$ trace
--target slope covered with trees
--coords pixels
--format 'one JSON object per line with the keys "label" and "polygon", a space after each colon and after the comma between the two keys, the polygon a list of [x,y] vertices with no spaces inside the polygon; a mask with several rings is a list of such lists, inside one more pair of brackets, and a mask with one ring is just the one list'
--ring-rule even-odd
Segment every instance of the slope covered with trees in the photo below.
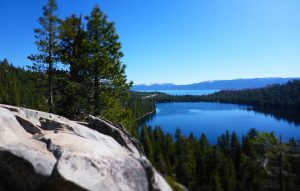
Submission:
{"label": "slope covered with trees", "polygon": [[[49,0],[43,11],[43,16],[39,18],[40,28],[35,30],[36,43],[38,52],[29,56],[33,63],[28,69],[17,68],[10,64],[7,58],[0,62],[0,103],[8,104],[52,112],[76,120],[82,120],[86,115],[91,114],[103,117],[117,123],[123,124],[134,136],[138,137],[138,121],[148,114],[155,112],[155,102],[189,101],[205,101],[247,104],[259,107],[289,109],[300,110],[300,81],[295,81],[282,85],[277,85],[260,89],[223,91],[207,96],[172,96],[160,93],[141,93],[128,91],[133,83],[127,81],[125,66],[121,61],[123,55],[120,42],[113,23],[108,20],[106,16],[97,5],[88,16],[71,15],[65,18],[58,18],[58,9],[55,0]],[[227,190],[284,190],[299,190],[300,174],[300,168],[299,159],[295,158],[299,155],[299,143],[293,140],[285,144],[276,139],[273,134],[258,133],[252,129],[240,142],[235,134],[226,133],[220,137],[217,145],[210,145],[204,134],[198,140],[192,134],[188,137],[183,136],[179,130],[176,131],[175,138],[169,134],[164,134],[160,127],[153,128],[144,126],[140,129],[140,140],[148,157],[164,176],[168,176],[171,182],[176,179],[191,190]]]}
{"label": "slope covered with trees", "polygon": [[227,132],[219,137],[217,145],[211,145],[203,133],[198,140],[192,133],[188,138],[182,135],[180,129],[176,129],[175,140],[171,134],[165,134],[159,126],[154,128],[145,126],[142,128],[140,138],[146,154],[151,161],[160,172],[171,180],[175,179],[193,191],[199,190],[204,191],[212,190],[213,191],[274,190],[300,190],[300,165],[299,161],[300,153],[300,144],[293,139],[287,143],[283,143],[275,137],[273,133],[259,133],[254,129],[250,130],[247,135],[243,136],[241,143],[235,133],[230,134]]}
{"label": "slope covered with trees", "polygon": [[230,103],[234,103],[251,105],[257,107],[271,108],[290,109],[300,110],[300,80],[294,80],[282,85],[275,85],[263,88],[255,89],[237,90],[233,90],[221,91],[207,96],[203,96],[203,100],[208,101],[214,101]]}
{"label": "slope covered with trees", "polygon": [[34,30],[35,34],[37,48],[38,52],[27,57],[34,63],[27,69],[16,68],[9,65],[7,60],[2,61],[1,66],[1,82],[0,102],[4,103],[47,111],[68,117],[72,119],[83,119],[84,116],[91,114],[106,118],[114,122],[123,124],[131,131],[136,131],[136,127],[134,115],[129,108],[129,92],[132,82],[128,82],[125,72],[126,67],[121,61],[123,54],[121,50],[121,44],[113,22],[109,21],[107,17],[101,10],[99,6],[95,6],[89,15],[84,17],[75,15],[71,15],[65,18],[59,18],[59,10],[55,0],[48,0],[47,4],[43,7],[43,14],[38,20],[40,27]]}
{"label": "slope covered with trees", "polygon": [[46,99],[44,94],[45,88],[45,81],[42,81],[40,76],[44,74],[34,72],[21,68],[17,68],[11,65],[7,59],[0,61],[0,103],[21,106],[28,108],[41,110],[45,111],[47,108]]}
{"label": "slope covered with trees", "polygon": [[132,110],[136,119],[141,119],[152,113],[155,113],[156,109],[156,104],[155,97],[153,97],[150,95],[146,93],[140,92],[131,92],[130,95],[129,106]]}
{"label": "slope covered with trees", "polygon": [[[161,93],[156,93],[157,95],[155,99],[158,103],[165,102],[202,102],[200,101],[212,102],[233,103],[250,105],[256,107],[262,108],[285,109],[289,109],[300,110],[300,80],[293,80],[281,85],[274,85],[262,88],[253,89],[233,90],[224,90],[208,95],[199,96],[195,95],[191,95],[179,96],[169,95]],[[146,94],[153,94],[153,92],[149,92]]]}

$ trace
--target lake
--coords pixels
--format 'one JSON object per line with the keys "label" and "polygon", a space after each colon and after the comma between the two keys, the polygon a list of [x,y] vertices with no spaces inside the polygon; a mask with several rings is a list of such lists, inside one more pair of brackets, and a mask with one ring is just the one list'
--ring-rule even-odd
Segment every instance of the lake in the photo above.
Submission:
{"label": "lake", "polygon": [[165,93],[171,95],[206,95],[214,93],[220,90],[144,90],[140,92],[158,92]]}
{"label": "lake", "polygon": [[283,140],[288,140],[288,138],[293,137],[299,139],[300,137],[300,126],[299,124],[276,118],[271,115],[253,111],[249,106],[233,104],[198,102],[187,103],[177,102],[171,103],[160,103],[156,105],[157,109],[155,114],[145,123],[152,126],[161,126],[165,133],[169,133],[174,134],[177,127],[181,129],[183,134],[187,136],[191,133],[198,137],[204,132],[211,143],[216,143],[217,137],[229,130],[229,132],[236,132],[240,138],[250,130],[248,129],[254,128],[260,131],[264,131],[269,132],[274,131],[277,136],[282,136]]}

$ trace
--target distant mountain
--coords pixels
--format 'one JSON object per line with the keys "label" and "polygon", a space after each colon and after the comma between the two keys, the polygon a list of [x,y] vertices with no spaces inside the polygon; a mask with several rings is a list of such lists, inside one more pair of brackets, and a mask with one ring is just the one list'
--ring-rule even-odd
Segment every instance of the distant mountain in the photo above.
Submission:
{"label": "distant mountain", "polygon": [[228,80],[206,81],[198,83],[183,85],[177,85],[169,83],[163,84],[148,84],[134,85],[132,88],[133,91],[139,91],[160,90],[214,90],[235,89],[250,89],[264,87],[274,84],[283,84],[294,79],[296,79],[300,80],[300,78],[255,78],[251,79],[240,79]]}

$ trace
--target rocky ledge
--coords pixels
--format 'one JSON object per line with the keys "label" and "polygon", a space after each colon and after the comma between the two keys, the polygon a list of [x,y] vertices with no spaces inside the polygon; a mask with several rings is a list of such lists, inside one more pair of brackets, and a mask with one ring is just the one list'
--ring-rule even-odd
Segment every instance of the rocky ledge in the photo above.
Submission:
{"label": "rocky ledge", "polygon": [[154,191],[164,191],[172,190],[164,179],[152,166],[145,156],[139,143],[121,126],[116,125],[106,120],[90,116],[88,123],[76,122],[60,116],[48,113],[23,108],[0,104],[0,190],[53,190],[57,191],[62,190],[101,190],[105,191],[134,190],[143,191],[147,190]]}

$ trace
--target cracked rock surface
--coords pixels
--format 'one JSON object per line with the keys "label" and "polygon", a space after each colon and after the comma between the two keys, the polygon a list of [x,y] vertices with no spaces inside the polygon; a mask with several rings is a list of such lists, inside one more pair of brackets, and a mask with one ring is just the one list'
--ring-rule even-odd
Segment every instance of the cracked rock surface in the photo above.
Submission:
{"label": "cracked rock surface", "polygon": [[167,191],[172,190],[164,179],[152,166],[145,156],[140,144],[121,126],[116,125],[104,119],[100,119],[92,116],[89,117],[89,123],[81,123],[69,120],[63,117],[48,113],[23,108],[0,104],[0,190],[79,190],[128,191],[132,190],[143,191],[147,190],[154,191]]}

